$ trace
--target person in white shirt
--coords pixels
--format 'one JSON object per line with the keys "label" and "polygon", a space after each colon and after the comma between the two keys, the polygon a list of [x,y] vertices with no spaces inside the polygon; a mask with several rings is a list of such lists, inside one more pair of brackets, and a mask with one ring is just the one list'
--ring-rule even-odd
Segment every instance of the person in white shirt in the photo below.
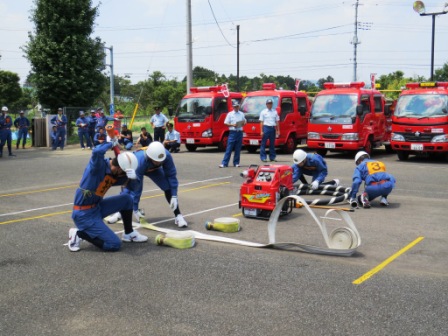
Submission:
{"label": "person in white shirt", "polygon": [[234,167],[240,167],[240,153],[242,145],[243,135],[243,127],[247,122],[245,118],[244,113],[239,110],[240,106],[238,102],[234,102],[233,105],[234,110],[228,113],[225,119],[224,124],[229,126],[229,134],[227,143],[226,150],[224,157],[219,167],[222,168],[227,167],[231,157],[232,151],[234,151],[233,162]]}
{"label": "person in white shirt", "polygon": [[266,145],[268,139],[269,141],[269,157],[271,162],[276,162],[275,141],[276,137],[280,136],[279,123],[279,117],[276,109],[273,109],[273,99],[267,99],[266,104],[267,108],[261,111],[259,119],[260,123],[261,136],[260,157],[261,161],[267,162]]}
{"label": "person in white shirt", "polygon": [[151,117],[150,122],[154,130],[154,141],[158,141],[162,143],[164,142],[165,136],[166,123],[169,121],[167,117],[163,114],[161,112],[161,108],[156,106],[155,110],[155,114]]}
{"label": "person in white shirt", "polygon": [[174,129],[174,127],[172,123],[168,123],[167,126],[168,130],[165,135],[165,139],[163,143],[164,147],[171,153],[176,153],[180,151],[181,140],[180,137],[180,133]]}

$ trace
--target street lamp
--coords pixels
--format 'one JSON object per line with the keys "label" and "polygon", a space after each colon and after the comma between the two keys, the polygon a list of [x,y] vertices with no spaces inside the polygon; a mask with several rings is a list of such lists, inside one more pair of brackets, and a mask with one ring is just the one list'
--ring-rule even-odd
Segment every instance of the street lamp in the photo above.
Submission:
{"label": "street lamp", "polygon": [[[430,80],[433,81],[434,67],[434,51],[435,31],[435,19],[436,15],[440,15],[447,14],[448,10],[445,10],[441,12],[427,13],[426,12],[425,6],[423,2],[421,1],[415,1],[413,5],[413,7],[414,11],[418,13],[421,16],[432,16],[432,35],[431,56],[431,67]],[[445,8],[446,8],[448,4],[445,4]]]}

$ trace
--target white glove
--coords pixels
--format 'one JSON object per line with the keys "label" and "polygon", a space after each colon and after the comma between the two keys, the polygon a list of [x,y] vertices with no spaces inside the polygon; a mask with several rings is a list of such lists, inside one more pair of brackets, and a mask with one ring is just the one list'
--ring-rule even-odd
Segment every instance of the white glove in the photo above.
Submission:
{"label": "white glove", "polygon": [[173,196],[171,197],[170,206],[171,210],[173,211],[177,208],[178,204],[177,196]]}
{"label": "white glove", "polygon": [[131,168],[129,168],[125,170],[126,174],[129,179],[137,179],[137,176],[135,170]]}
{"label": "white glove", "polygon": [[111,138],[108,136],[107,137],[107,141],[111,143],[112,143],[112,147],[118,146],[119,144],[118,139],[117,137]]}
{"label": "white glove", "polygon": [[312,190],[316,190],[317,189],[319,185],[319,181],[317,180],[313,181],[311,184],[311,188]]}

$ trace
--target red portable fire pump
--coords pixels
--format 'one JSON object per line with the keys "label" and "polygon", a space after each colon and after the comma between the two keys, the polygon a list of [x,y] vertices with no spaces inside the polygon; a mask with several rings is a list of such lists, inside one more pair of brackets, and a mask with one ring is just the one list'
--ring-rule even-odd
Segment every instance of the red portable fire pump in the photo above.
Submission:
{"label": "red portable fire pump", "polygon": [[[242,177],[246,178],[240,189],[240,197],[239,206],[242,210],[243,216],[257,218],[268,219],[279,201],[281,199],[291,194],[294,188],[293,183],[292,168],[287,165],[266,165],[260,166],[256,165],[252,165],[246,170],[241,173]],[[294,199],[289,199],[282,208],[281,215],[289,214],[296,205]]]}

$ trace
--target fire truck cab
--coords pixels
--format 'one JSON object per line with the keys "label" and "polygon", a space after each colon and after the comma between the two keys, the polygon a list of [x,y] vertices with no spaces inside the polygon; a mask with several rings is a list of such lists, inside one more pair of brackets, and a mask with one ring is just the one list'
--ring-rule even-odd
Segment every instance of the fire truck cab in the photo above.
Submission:
{"label": "fire truck cab", "polygon": [[280,119],[280,135],[276,140],[275,145],[282,148],[284,152],[289,154],[293,153],[299,143],[306,144],[307,127],[310,108],[310,102],[306,93],[299,91],[286,90],[276,89],[276,83],[264,83],[260,91],[248,92],[241,105],[241,109],[245,114],[247,123],[244,127],[243,144],[249,152],[254,153],[260,147],[261,141],[261,134],[259,117],[261,111],[265,109],[267,99],[272,99],[273,103],[273,109],[276,109]]}
{"label": "fire truck cab", "polygon": [[181,140],[185,145],[188,151],[195,151],[198,147],[217,146],[222,151],[226,149],[229,132],[228,127],[224,125],[224,121],[228,112],[233,110],[232,105],[234,101],[240,102],[243,94],[234,92],[229,92],[226,85],[219,86],[201,87],[194,87],[190,88],[190,93],[184,96],[180,102],[175,114],[174,120],[177,130],[180,134]]}
{"label": "fire truck cab", "polygon": [[437,154],[442,154],[448,160],[448,82],[423,82],[419,83],[410,83],[406,84],[406,89],[400,94],[392,120],[392,132],[391,143],[392,147],[397,153],[399,160],[407,160],[410,154],[422,155]]}
{"label": "fire truck cab", "polygon": [[320,91],[315,97],[311,111],[308,127],[308,137],[307,144],[309,149],[314,149],[323,156],[329,151],[357,151],[362,149],[371,154],[372,149],[385,144],[389,146],[389,139],[390,133],[387,129],[386,118],[389,114],[389,105],[386,104],[384,95],[376,89],[364,89],[364,82],[334,83],[324,83],[324,90]]}

